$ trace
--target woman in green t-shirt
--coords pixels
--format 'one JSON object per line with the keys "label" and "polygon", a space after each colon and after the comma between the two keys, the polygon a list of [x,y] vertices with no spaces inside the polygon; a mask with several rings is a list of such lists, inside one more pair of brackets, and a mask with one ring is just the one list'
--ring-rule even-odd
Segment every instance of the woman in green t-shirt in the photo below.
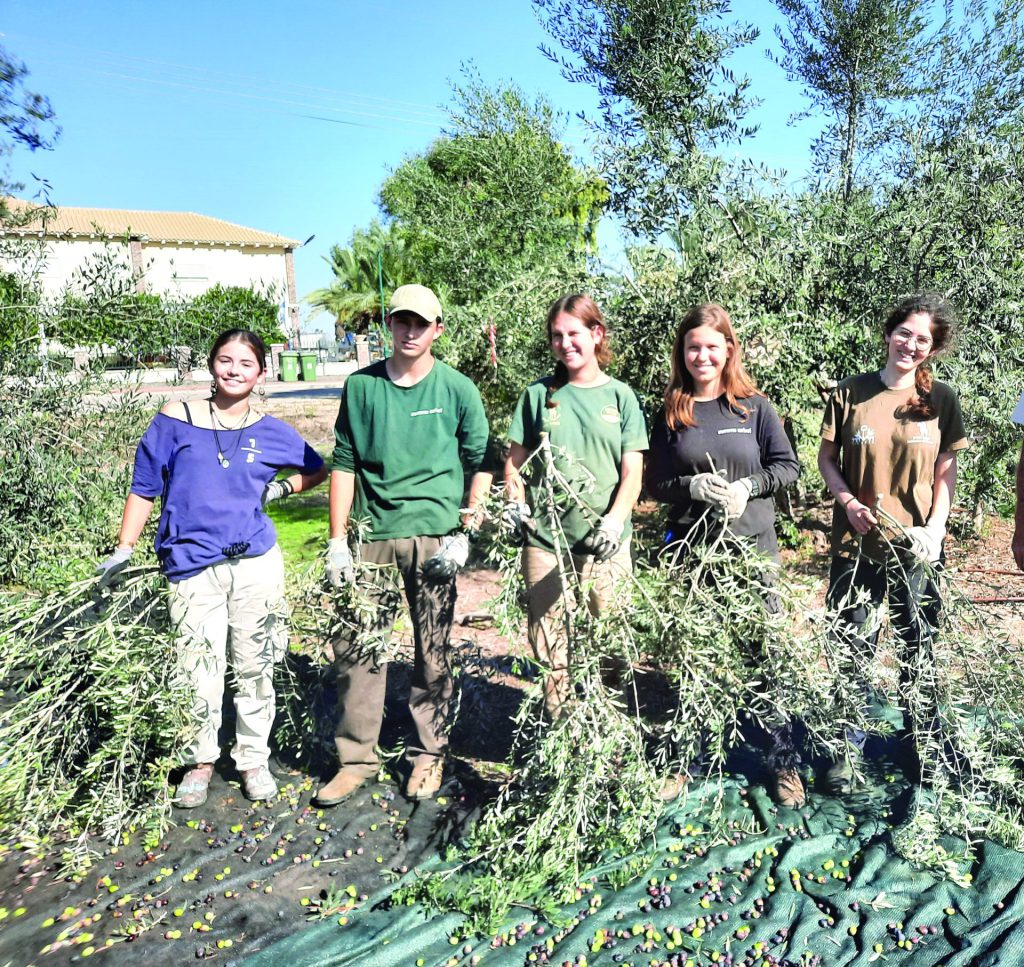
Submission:
{"label": "woman in green t-shirt", "polygon": [[[612,601],[619,579],[630,572],[630,518],[641,489],[647,434],[641,408],[633,390],[603,371],[611,358],[607,329],[599,308],[587,294],[572,294],[555,301],[547,315],[547,332],[556,363],[554,374],[529,385],[516,405],[508,435],[511,445],[505,471],[508,500],[502,520],[515,539],[524,544],[523,569],[528,605],[528,637],[536,660],[548,670],[544,690],[547,712],[556,718],[571,695],[572,685],[563,610],[566,594],[573,603],[585,583],[588,608],[595,615]],[[564,589],[561,574],[566,574],[573,587]],[[549,486],[559,500],[554,505],[548,497]],[[520,473],[529,460],[529,470]]]}
{"label": "woman in green t-shirt", "polygon": [[[929,363],[951,340],[954,313],[939,295],[920,294],[904,298],[892,311],[883,326],[887,353],[884,368],[840,381],[827,407],[822,425],[818,467],[835,500],[831,542],[832,558],[827,603],[838,633],[865,665],[872,659],[878,636],[877,611],[887,597],[891,622],[900,646],[901,692],[906,697],[918,686],[909,673],[934,634],[941,604],[932,568],[943,561],[942,545],[954,492],[958,451],[968,446],[958,399],[952,388],[932,378]],[[852,729],[847,734],[849,754],[830,768],[826,780],[830,790],[841,794],[853,788],[854,761],[864,748],[865,733]],[[917,720],[908,729],[920,744],[920,729],[933,728],[934,714],[917,709]],[[911,701],[903,710],[911,713],[919,703]]]}

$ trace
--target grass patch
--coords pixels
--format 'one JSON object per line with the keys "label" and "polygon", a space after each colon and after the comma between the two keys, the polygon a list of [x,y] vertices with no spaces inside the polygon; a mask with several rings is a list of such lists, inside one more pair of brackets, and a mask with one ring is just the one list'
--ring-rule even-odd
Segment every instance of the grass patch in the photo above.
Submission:
{"label": "grass patch", "polygon": [[312,563],[325,546],[329,535],[328,510],[328,488],[324,485],[307,494],[296,494],[284,500],[275,501],[268,506],[267,512],[274,523],[289,576],[293,574],[296,570]]}

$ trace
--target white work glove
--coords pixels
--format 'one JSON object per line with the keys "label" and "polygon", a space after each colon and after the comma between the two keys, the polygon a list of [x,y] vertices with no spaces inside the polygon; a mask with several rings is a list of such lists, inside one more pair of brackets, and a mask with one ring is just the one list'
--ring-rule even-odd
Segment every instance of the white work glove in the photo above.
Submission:
{"label": "white work glove", "polygon": [[95,573],[99,577],[98,588],[105,588],[114,583],[128,564],[132,556],[133,548],[118,546],[110,556],[97,567]]}
{"label": "white work glove", "polygon": [[602,562],[612,557],[619,549],[621,545],[621,538],[624,527],[623,523],[609,516],[604,516],[599,521],[583,539],[580,546],[584,554],[593,555],[596,561]]}
{"label": "white work glove", "polygon": [[463,531],[442,537],[439,549],[422,565],[422,576],[429,581],[439,582],[452,579],[465,566],[469,556],[470,542],[468,534]]}
{"label": "white work glove", "polygon": [[503,507],[500,517],[500,525],[512,546],[521,546],[526,543],[529,533],[533,532],[536,528],[529,505],[523,502],[508,500]]}
{"label": "white work glove", "polygon": [[728,520],[736,520],[744,513],[753,490],[753,481],[748,477],[727,484],[727,498],[721,509],[721,514]]}
{"label": "white work glove", "polygon": [[921,562],[934,564],[940,561],[943,540],[946,529],[930,522],[923,526],[911,527],[907,529],[907,536],[910,540],[910,553]]}
{"label": "white work glove", "polygon": [[266,485],[262,495],[261,503],[264,508],[271,501],[284,498],[294,493],[294,488],[289,480],[277,480],[275,479]]}
{"label": "white work glove", "polygon": [[325,569],[325,578],[333,588],[340,588],[355,581],[355,573],[352,555],[346,537],[330,538],[328,543],[327,562]]}
{"label": "white work glove", "polygon": [[692,500],[700,501],[714,505],[724,507],[728,497],[728,483],[718,474],[708,472],[695,475],[691,478],[689,488]]}

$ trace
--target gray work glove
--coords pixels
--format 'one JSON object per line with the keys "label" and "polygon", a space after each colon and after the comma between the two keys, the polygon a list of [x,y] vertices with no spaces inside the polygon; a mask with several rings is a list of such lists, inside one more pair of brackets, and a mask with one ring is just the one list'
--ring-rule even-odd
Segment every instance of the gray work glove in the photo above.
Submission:
{"label": "gray work glove", "polygon": [[127,566],[132,556],[133,548],[129,547],[117,547],[110,556],[97,567],[95,573],[99,577],[98,588],[105,588],[115,583],[121,573]]}
{"label": "gray work glove", "polygon": [[910,553],[921,562],[934,564],[940,561],[943,540],[945,535],[945,529],[933,523],[929,522],[924,526],[911,527],[907,529],[907,536],[910,540]]}
{"label": "gray work glove", "polygon": [[470,538],[464,531],[442,537],[439,549],[422,565],[422,575],[425,580],[439,582],[453,579],[458,572],[464,567],[468,559],[470,546]]}
{"label": "gray work glove", "polygon": [[609,516],[604,516],[599,521],[583,539],[580,546],[583,553],[591,555],[599,562],[607,561],[620,549],[622,533],[625,527],[623,523]]}
{"label": "gray work glove", "polygon": [[714,473],[707,472],[694,475],[690,481],[690,495],[693,500],[709,503],[715,506],[724,507],[728,498],[728,484],[723,477]]}
{"label": "gray work glove", "polygon": [[274,500],[281,499],[291,495],[295,491],[289,480],[285,479],[283,480],[274,480],[267,484],[263,492],[261,503],[263,507]]}
{"label": "gray work glove", "polygon": [[744,513],[753,490],[753,481],[748,477],[727,484],[727,498],[721,509],[722,516],[729,520],[736,520]]}
{"label": "gray work glove", "polygon": [[536,530],[536,525],[529,505],[523,502],[510,500],[505,503],[500,516],[500,525],[512,546],[521,546],[526,543],[529,534]]}
{"label": "gray work glove", "polygon": [[346,537],[337,537],[329,539],[325,572],[326,579],[333,588],[340,588],[355,581],[355,572],[352,555]]}

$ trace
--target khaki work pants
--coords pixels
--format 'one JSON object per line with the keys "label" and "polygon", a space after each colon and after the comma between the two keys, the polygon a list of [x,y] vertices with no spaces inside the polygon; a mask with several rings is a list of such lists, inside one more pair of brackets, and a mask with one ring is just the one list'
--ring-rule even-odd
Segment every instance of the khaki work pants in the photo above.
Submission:
{"label": "khaki work pants", "polygon": [[266,765],[270,756],[269,738],[275,715],[274,664],[283,658],[287,644],[287,610],[284,598],[284,564],[278,546],[258,557],[230,559],[210,566],[195,576],[176,582],[170,581],[170,615],[178,630],[178,659],[194,690],[193,713],[198,729],[187,750],[186,763],[215,763],[221,754],[217,736],[221,725],[225,677],[228,667],[228,647],[235,691],[236,737],[231,754],[239,771]]}
{"label": "khaki work pants", "polygon": [[[449,640],[456,598],[456,579],[437,583],[422,580],[420,566],[440,548],[440,537],[422,536],[368,542],[361,545],[362,561],[399,570],[412,620],[415,654],[409,706],[417,734],[417,742],[407,750],[407,758],[415,765],[418,760],[443,755],[448,743],[449,718],[454,687],[450,666]],[[342,771],[366,777],[374,776],[380,767],[376,748],[384,714],[387,664],[359,657],[360,641],[340,640],[334,643],[338,698],[336,744]],[[389,633],[397,616],[397,606],[382,593],[376,600],[378,614],[369,634]]]}
{"label": "khaki work pants", "polygon": [[566,630],[566,604],[572,612],[580,603],[580,595],[585,591],[585,604],[595,617],[613,603],[618,595],[628,593],[628,586],[623,580],[632,572],[630,542],[626,540],[612,557],[600,563],[591,556],[565,554],[561,566],[569,586],[564,592],[556,555],[546,549],[530,546],[524,547],[522,561],[527,596],[528,638],[535,660],[548,670],[544,685],[545,707],[552,718],[558,717],[564,704],[571,698],[572,685],[570,648]]}

